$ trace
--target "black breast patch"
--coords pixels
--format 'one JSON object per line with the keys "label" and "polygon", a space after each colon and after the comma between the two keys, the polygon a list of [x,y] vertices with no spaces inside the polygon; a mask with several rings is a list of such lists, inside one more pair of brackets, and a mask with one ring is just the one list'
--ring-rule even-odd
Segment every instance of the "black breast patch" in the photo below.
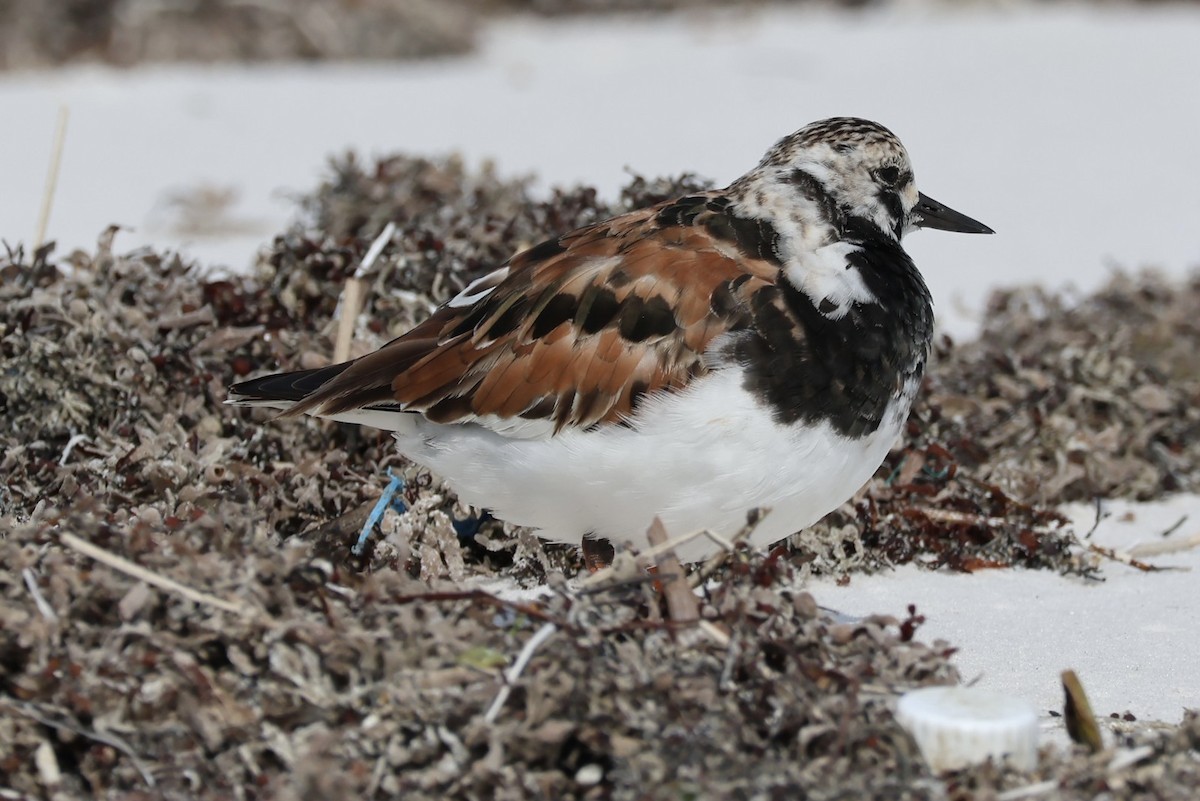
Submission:
{"label": "black breast patch", "polygon": [[903,384],[922,375],[934,327],[930,295],[913,262],[895,241],[876,234],[868,240],[857,242],[862,249],[848,258],[880,303],[855,303],[839,319],[830,319],[808,296],[785,279],[756,293],[751,311],[752,323],[731,345],[735,360],[747,366],[746,386],[771,407],[777,420],[783,424],[829,422],[839,434],[855,438],[869,435],[879,428],[887,409]]}

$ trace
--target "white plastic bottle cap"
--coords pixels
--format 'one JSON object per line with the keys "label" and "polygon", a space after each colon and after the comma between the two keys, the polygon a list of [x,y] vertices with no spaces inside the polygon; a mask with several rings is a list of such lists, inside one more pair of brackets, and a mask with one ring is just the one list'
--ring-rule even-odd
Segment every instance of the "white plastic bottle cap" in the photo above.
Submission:
{"label": "white plastic bottle cap", "polygon": [[982,689],[958,686],[941,686],[920,689],[905,694],[898,701],[896,715],[898,722],[913,736],[930,768],[936,773],[959,769],[991,759],[1008,758],[1013,766],[1021,770],[1032,770],[1037,764],[1038,723],[1035,709],[1025,701]]}

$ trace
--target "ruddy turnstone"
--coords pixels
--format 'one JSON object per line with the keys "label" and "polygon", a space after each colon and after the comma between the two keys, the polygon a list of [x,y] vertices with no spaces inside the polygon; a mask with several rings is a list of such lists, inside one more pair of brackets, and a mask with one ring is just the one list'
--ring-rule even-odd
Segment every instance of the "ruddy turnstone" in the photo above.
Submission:
{"label": "ruddy turnstone", "polygon": [[[753,508],[770,510],[750,537],[754,544],[769,544],[818,521],[864,486],[896,441],[922,378],[934,324],[930,293],[900,239],[915,227],[988,234],[991,229],[918,193],[906,149],[888,129],[869,120],[844,117],[815,122],[778,142],[753,169],[724,189],[697,193],[562,234],[517,254],[497,270],[477,279],[415,328],[366,357],[320,369],[271,375],[231,386],[229,403],[270,407],[391,430],[403,455],[441,475],[463,500],[554,541],[602,540],[644,547],[655,515],[673,536],[705,528],[727,537],[739,532]],[[702,559],[717,546],[700,536],[676,549],[683,561]]]}

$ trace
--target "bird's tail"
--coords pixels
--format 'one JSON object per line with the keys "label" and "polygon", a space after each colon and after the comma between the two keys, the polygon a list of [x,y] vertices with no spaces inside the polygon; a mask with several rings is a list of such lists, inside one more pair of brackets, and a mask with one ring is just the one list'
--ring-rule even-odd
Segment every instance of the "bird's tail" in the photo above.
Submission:
{"label": "bird's tail", "polygon": [[404,411],[400,405],[382,402],[363,407],[328,413],[311,408],[312,403],[305,403],[314,392],[348,368],[352,361],[316,369],[268,375],[235,384],[229,388],[226,404],[245,407],[269,408],[282,410],[285,416],[300,414],[310,414],[333,421],[368,426],[406,435],[416,429],[418,415]]}
{"label": "bird's tail", "polygon": [[321,368],[268,375],[231,385],[225,404],[237,406],[287,409],[304,400],[324,384],[344,371],[352,362],[346,362]]}

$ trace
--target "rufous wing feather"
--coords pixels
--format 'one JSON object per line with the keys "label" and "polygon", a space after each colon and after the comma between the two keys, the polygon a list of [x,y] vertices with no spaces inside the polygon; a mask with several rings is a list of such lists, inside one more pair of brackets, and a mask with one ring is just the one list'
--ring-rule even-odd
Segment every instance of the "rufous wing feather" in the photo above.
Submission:
{"label": "rufous wing feather", "polygon": [[469,303],[448,303],[411,331],[356,362],[294,407],[290,413],[335,414],[374,405],[400,406],[442,423],[522,419],[551,421],[554,430],[620,422],[630,416],[646,393],[679,388],[706,370],[705,353],[714,338],[747,324],[750,296],[777,281],[778,262],[762,255],[762,242],[749,248],[721,218],[725,210],[708,195],[697,195],[624,215],[571,233],[515,255],[500,283]]}

